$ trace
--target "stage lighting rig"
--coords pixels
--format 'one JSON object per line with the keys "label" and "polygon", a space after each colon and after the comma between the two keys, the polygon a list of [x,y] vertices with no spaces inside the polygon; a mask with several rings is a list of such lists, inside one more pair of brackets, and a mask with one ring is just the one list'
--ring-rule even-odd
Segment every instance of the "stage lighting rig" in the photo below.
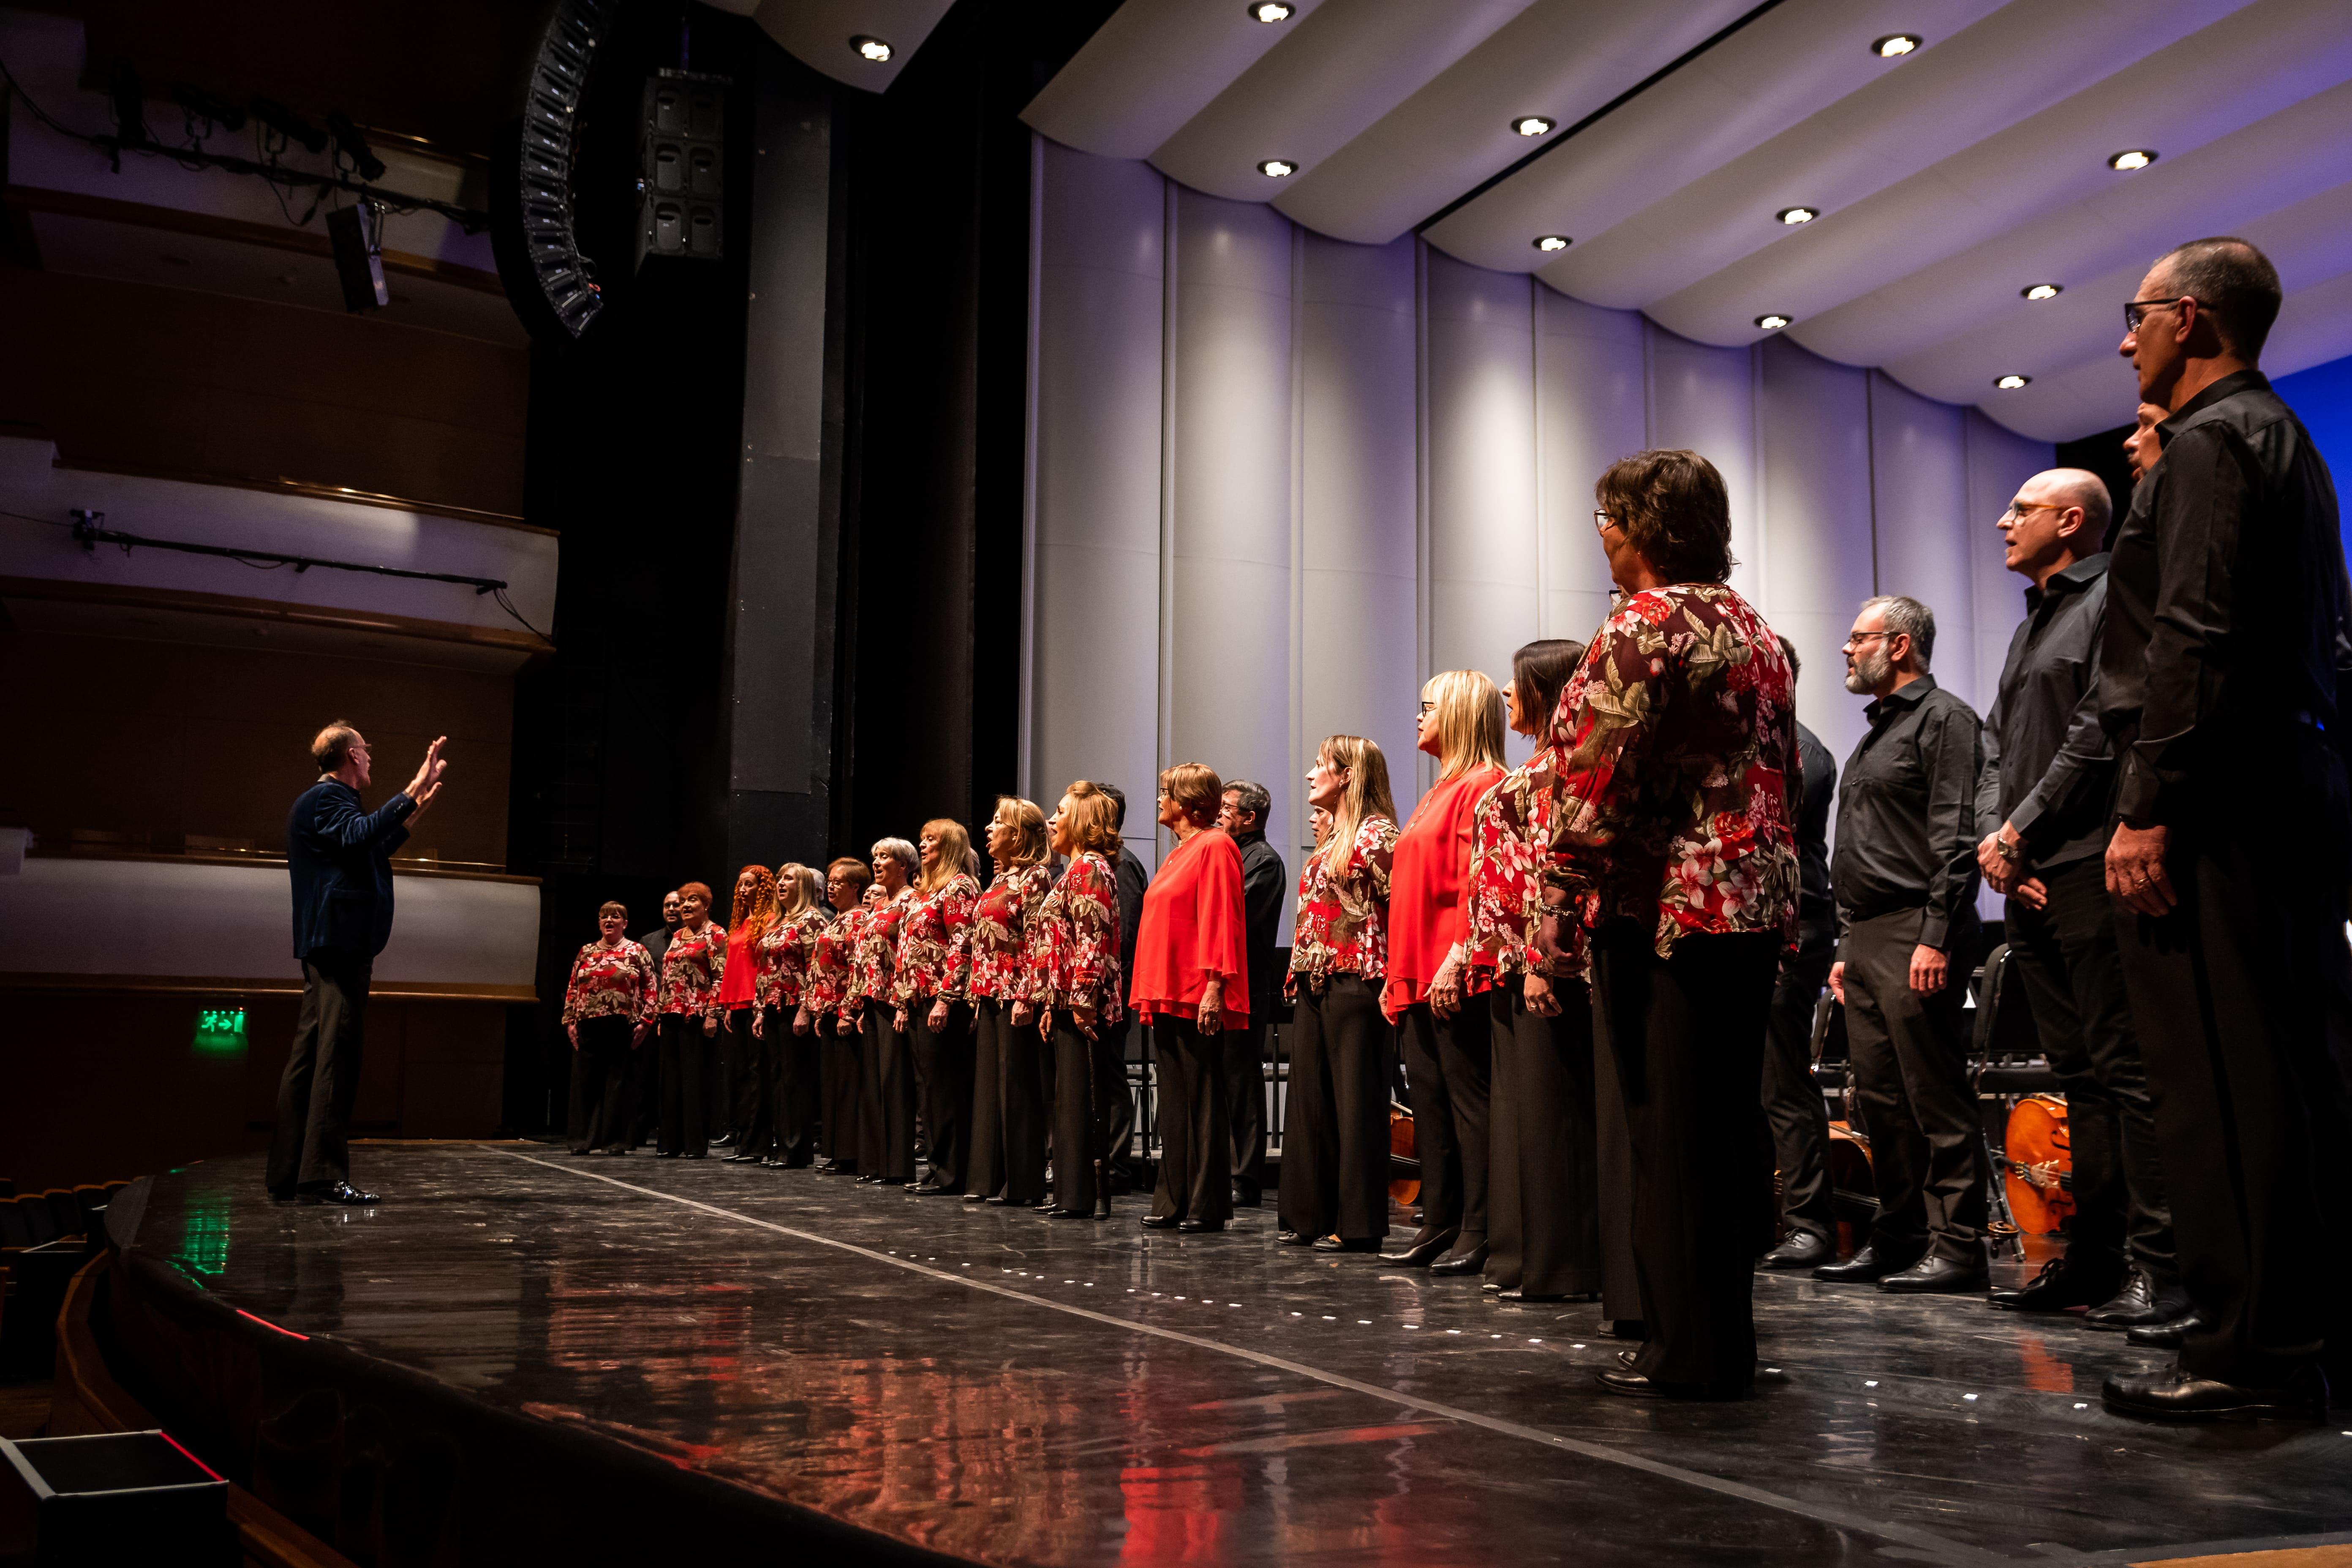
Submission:
{"label": "stage lighting rig", "polygon": [[381,179],[386,172],[386,165],[373,153],[361,131],[347,115],[339,110],[328,115],[328,122],[335,145],[350,161],[363,181],[373,182]]}
{"label": "stage lighting rig", "polygon": [[247,112],[201,88],[184,82],[175,82],[172,89],[173,100],[185,111],[192,121],[201,120],[209,121],[220,130],[232,132],[242,129],[247,121]]}
{"label": "stage lighting rig", "polygon": [[330,137],[274,100],[257,96],[251,100],[250,107],[253,116],[290,142],[298,143],[313,154],[324,153],[330,142]]}
{"label": "stage lighting rig", "polygon": [[118,59],[109,78],[118,140],[122,145],[135,147],[152,144],[154,139],[144,120],[144,97],[139,79],[128,59]]}

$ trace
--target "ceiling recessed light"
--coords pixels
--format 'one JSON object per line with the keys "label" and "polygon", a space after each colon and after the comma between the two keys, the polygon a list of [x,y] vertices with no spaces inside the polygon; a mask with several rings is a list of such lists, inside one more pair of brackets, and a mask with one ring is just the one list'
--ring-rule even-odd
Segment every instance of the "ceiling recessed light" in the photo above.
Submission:
{"label": "ceiling recessed light", "polygon": [[1872,52],[1883,58],[1894,58],[1908,55],[1922,47],[1924,40],[1919,35],[1895,34],[1876,38],[1871,45]]}
{"label": "ceiling recessed light", "polygon": [[1296,172],[1297,165],[1289,161],[1279,159],[1270,159],[1256,164],[1260,173],[1270,178],[1279,178],[1286,177]]}
{"label": "ceiling recessed light", "polygon": [[2041,301],[2054,298],[2063,292],[2063,286],[2053,283],[2038,283],[2027,287],[2021,291],[2023,299],[2032,301]]}
{"label": "ceiling recessed light", "polygon": [[2106,161],[2110,168],[2121,172],[2131,172],[2147,167],[2157,161],[2158,153],[2153,149],[2133,149],[2116,153]]}
{"label": "ceiling recessed light", "polygon": [[1800,205],[1780,210],[1776,216],[1779,222],[1786,226],[1798,226],[1811,222],[1820,216],[1817,209]]}
{"label": "ceiling recessed light", "polygon": [[860,35],[850,37],[850,46],[862,58],[874,63],[887,62],[893,56],[892,47],[886,41],[868,36]]}
{"label": "ceiling recessed light", "polygon": [[1559,235],[1546,235],[1537,237],[1533,242],[1535,247],[1543,252],[1556,252],[1565,250],[1572,242],[1569,237]]}
{"label": "ceiling recessed light", "polygon": [[1547,116],[1522,116],[1512,121],[1512,128],[1516,133],[1523,137],[1538,137],[1547,134],[1555,128],[1556,121]]}
{"label": "ceiling recessed light", "polygon": [[1758,328],[1769,331],[1781,330],[1792,324],[1792,318],[1779,312],[1769,312],[1755,318],[1755,324]]}
{"label": "ceiling recessed light", "polygon": [[2001,390],[2018,390],[2031,384],[2032,377],[2024,374],[2011,374],[1999,376],[1993,384],[1996,388]]}
{"label": "ceiling recessed light", "polygon": [[1287,20],[1294,13],[1294,6],[1280,0],[1257,0],[1247,6],[1248,15],[1255,20],[1265,24],[1274,24]]}

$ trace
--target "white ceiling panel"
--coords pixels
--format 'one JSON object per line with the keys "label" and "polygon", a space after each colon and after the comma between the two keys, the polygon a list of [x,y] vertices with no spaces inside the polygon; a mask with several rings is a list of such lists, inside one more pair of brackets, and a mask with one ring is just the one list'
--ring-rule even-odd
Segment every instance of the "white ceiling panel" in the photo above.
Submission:
{"label": "white ceiling panel", "polygon": [[1023,110],[1024,122],[1063,144],[1105,157],[1147,158],[1309,17],[1322,0],[1295,0],[1292,18],[1271,26],[1255,21],[1240,0],[1127,0]]}
{"label": "white ceiling panel", "polygon": [[[804,63],[848,85],[878,92],[887,89],[948,10],[951,0],[763,0],[751,14],[761,29]],[[877,38],[890,45],[890,58],[878,62],[866,58],[850,42],[859,37]],[[750,9],[738,4],[729,9]]]}

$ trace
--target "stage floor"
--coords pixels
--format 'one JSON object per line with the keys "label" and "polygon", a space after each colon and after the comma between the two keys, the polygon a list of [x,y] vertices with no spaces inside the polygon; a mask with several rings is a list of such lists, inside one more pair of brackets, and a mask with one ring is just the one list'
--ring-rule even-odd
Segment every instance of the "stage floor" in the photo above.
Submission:
{"label": "stage floor", "polygon": [[1632,1402],[1600,1392],[1592,1377],[1622,1346],[1602,1336],[1595,1304],[1506,1306],[1467,1282],[1274,1245],[1271,1206],[1210,1237],[1141,1231],[1136,1197],[1108,1224],[1075,1223],[794,1172],[491,1145],[361,1149],[356,1175],[387,1200],[368,1212],[272,1205],[254,1159],[212,1161],[156,1180],[138,1237],[217,1298],[275,1324],[428,1374],[475,1401],[590,1433],[909,1543],[995,1563],[1414,1563],[2114,1561],[2303,1544],[2352,1527],[2352,1430],[2289,1426],[2159,1428],[2107,1415],[2097,1405],[2101,1376],[2151,1362],[2116,1336],[1993,1312],[1976,1299],[1904,1300],[1771,1275],[1756,1285],[1767,1373],[1755,1400],[1715,1406]]}

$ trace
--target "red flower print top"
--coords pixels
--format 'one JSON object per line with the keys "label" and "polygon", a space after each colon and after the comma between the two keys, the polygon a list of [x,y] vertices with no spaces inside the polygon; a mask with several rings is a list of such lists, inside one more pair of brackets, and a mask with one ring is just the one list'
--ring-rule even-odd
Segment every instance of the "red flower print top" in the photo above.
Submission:
{"label": "red flower print top", "polygon": [[609,947],[600,941],[585,944],[573,963],[566,990],[562,1020],[567,1026],[594,1016],[621,1016],[637,1023],[650,1023],[655,1016],[658,985],[656,969],[650,952],[634,940],[625,939]]}
{"label": "red flower print top", "polygon": [[1792,935],[1801,878],[1786,789],[1797,768],[1792,674],[1773,632],[1731,587],[1712,584],[1675,585],[1633,595],[1603,624],[1566,689],[1550,731],[1560,758],[1542,886],[1541,945],[1558,952],[1560,927],[1626,917],[1653,929],[1656,953],[1665,958],[1680,934],[1769,931]]}
{"label": "red flower print top", "polygon": [[1295,996],[1300,982],[1319,992],[1334,973],[1355,973],[1378,987],[1385,969],[1391,865],[1399,828],[1391,818],[1375,814],[1363,818],[1349,847],[1328,843],[1308,858],[1301,873],[1289,974],[1285,993]]}
{"label": "red flower print top", "polygon": [[900,1006],[911,1005],[918,996],[961,1001],[965,996],[970,965],[968,948],[971,914],[982,891],[975,877],[960,871],[928,894],[917,891],[899,926],[894,994]]}
{"label": "red flower print top", "polygon": [[720,1008],[718,997],[726,964],[727,931],[717,921],[707,921],[698,932],[681,925],[675,932],[663,960],[660,990],[660,1011],[665,1015],[717,1016]]}
{"label": "red flower print top", "polygon": [[813,942],[803,1005],[814,1018],[839,1011],[849,999],[854,974],[854,956],[868,911],[861,905],[854,905],[823,924]]}
{"label": "red flower print top", "polygon": [[[1540,860],[1548,837],[1557,755],[1549,744],[1539,746],[1524,764],[1508,772],[1480,799],[1474,812],[1471,862],[1466,896],[1468,929],[1474,965],[1491,965],[1500,975],[1556,973],[1549,957],[1534,946],[1540,909]],[[1580,959],[1561,973],[1582,973]]]}
{"label": "red flower print top", "polygon": [[[1472,859],[1475,805],[1504,774],[1500,767],[1485,763],[1435,784],[1416,805],[1398,837],[1392,857],[1389,930],[1383,1010],[1392,1019],[1421,1000],[1450,955],[1467,950],[1467,876]],[[1494,970],[1487,964],[1465,963],[1461,975],[1465,995],[1490,989]]]}
{"label": "red flower print top", "polygon": [[997,872],[973,909],[969,939],[969,994],[973,999],[994,998],[1009,1002],[1028,1000],[1030,982],[1025,962],[1025,926],[1055,884],[1052,873],[1042,862]]}
{"label": "red flower print top", "polygon": [[887,903],[867,907],[866,917],[859,928],[853,958],[850,996],[858,999],[886,1000],[891,997],[896,960],[898,927],[912,906],[915,895],[910,884]]}
{"label": "red flower print top", "polygon": [[813,949],[827,921],[823,909],[814,905],[795,916],[777,918],[761,936],[754,955],[759,967],[755,1003],[761,1007],[796,1010],[805,994]]}
{"label": "red flower print top", "polygon": [[1103,853],[1089,850],[1077,855],[1028,917],[1024,935],[1028,998],[1038,1007],[1073,1010],[1090,1005],[1097,1010],[1097,1026],[1117,1024],[1121,1017],[1120,927],[1117,871]]}

